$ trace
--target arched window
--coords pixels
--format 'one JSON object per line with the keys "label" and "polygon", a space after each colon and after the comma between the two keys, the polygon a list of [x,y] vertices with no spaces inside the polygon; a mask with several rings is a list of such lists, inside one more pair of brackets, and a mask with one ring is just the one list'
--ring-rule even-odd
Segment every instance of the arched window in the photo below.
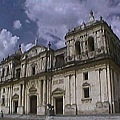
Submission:
{"label": "arched window", "polygon": [[76,55],[80,55],[81,54],[80,43],[78,40],[75,44],[75,51]]}
{"label": "arched window", "polygon": [[88,40],[88,49],[90,52],[95,50],[94,42],[94,38],[93,37],[89,37]]}

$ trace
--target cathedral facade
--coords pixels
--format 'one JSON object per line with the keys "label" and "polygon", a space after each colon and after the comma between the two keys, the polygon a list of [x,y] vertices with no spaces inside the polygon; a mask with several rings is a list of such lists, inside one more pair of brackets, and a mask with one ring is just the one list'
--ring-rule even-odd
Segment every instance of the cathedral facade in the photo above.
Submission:
{"label": "cathedral facade", "polygon": [[1,61],[0,68],[0,108],[4,113],[9,114],[29,114],[46,115],[50,106],[54,109],[55,114],[71,115],[92,114],[97,114],[120,113],[120,49],[120,42],[118,37],[114,33],[109,25],[100,17],[99,21],[95,19],[92,12],[90,14],[90,21],[79,26],[69,31],[65,36],[65,42],[66,46],[60,49],[54,50],[51,47],[50,42],[47,48],[36,43],[32,48],[22,54],[21,50],[21,46],[13,55],[7,57]]}

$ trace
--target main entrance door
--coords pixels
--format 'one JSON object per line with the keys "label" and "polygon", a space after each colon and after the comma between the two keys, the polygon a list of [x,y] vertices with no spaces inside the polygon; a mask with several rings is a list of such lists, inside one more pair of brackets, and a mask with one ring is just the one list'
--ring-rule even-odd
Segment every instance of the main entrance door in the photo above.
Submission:
{"label": "main entrance door", "polygon": [[37,96],[31,96],[30,99],[30,113],[35,114],[37,113]]}
{"label": "main entrance door", "polygon": [[56,105],[56,114],[63,114],[63,98],[57,98],[55,99]]}
{"label": "main entrance door", "polygon": [[18,101],[14,101],[14,113],[17,113]]}

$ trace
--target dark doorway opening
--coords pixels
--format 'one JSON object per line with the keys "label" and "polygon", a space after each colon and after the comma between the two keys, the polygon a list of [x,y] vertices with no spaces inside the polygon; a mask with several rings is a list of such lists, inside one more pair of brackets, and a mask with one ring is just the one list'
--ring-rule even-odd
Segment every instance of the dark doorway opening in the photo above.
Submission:
{"label": "dark doorway opening", "polygon": [[120,99],[118,100],[119,108],[119,114],[120,112]]}
{"label": "dark doorway opening", "polygon": [[14,113],[17,113],[18,101],[14,101]]}
{"label": "dark doorway opening", "polygon": [[56,114],[63,114],[63,98],[57,98],[55,99],[56,103]]}
{"label": "dark doorway opening", "polygon": [[30,99],[30,113],[33,114],[37,114],[37,96],[31,96]]}

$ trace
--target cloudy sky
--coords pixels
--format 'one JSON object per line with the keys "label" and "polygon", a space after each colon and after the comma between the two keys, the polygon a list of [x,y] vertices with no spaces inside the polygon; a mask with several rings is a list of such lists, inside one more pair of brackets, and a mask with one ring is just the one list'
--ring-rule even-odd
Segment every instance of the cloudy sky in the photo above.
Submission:
{"label": "cloudy sky", "polygon": [[75,28],[73,27],[80,25],[84,20],[85,22],[89,21],[89,14],[90,10],[93,10],[96,19],[99,19],[100,16],[103,16],[103,19],[107,21],[119,38],[120,38],[120,0],[0,0],[0,53],[0,60],[4,57],[6,57],[9,53],[9,55],[15,52],[15,51],[18,47],[19,44],[22,44],[22,50],[24,51],[28,49],[32,46],[34,45],[34,39],[37,37],[40,45],[41,44],[47,46],[48,42],[50,41],[52,45],[53,48],[60,48],[64,46],[64,37],[66,32],[70,29]]}

